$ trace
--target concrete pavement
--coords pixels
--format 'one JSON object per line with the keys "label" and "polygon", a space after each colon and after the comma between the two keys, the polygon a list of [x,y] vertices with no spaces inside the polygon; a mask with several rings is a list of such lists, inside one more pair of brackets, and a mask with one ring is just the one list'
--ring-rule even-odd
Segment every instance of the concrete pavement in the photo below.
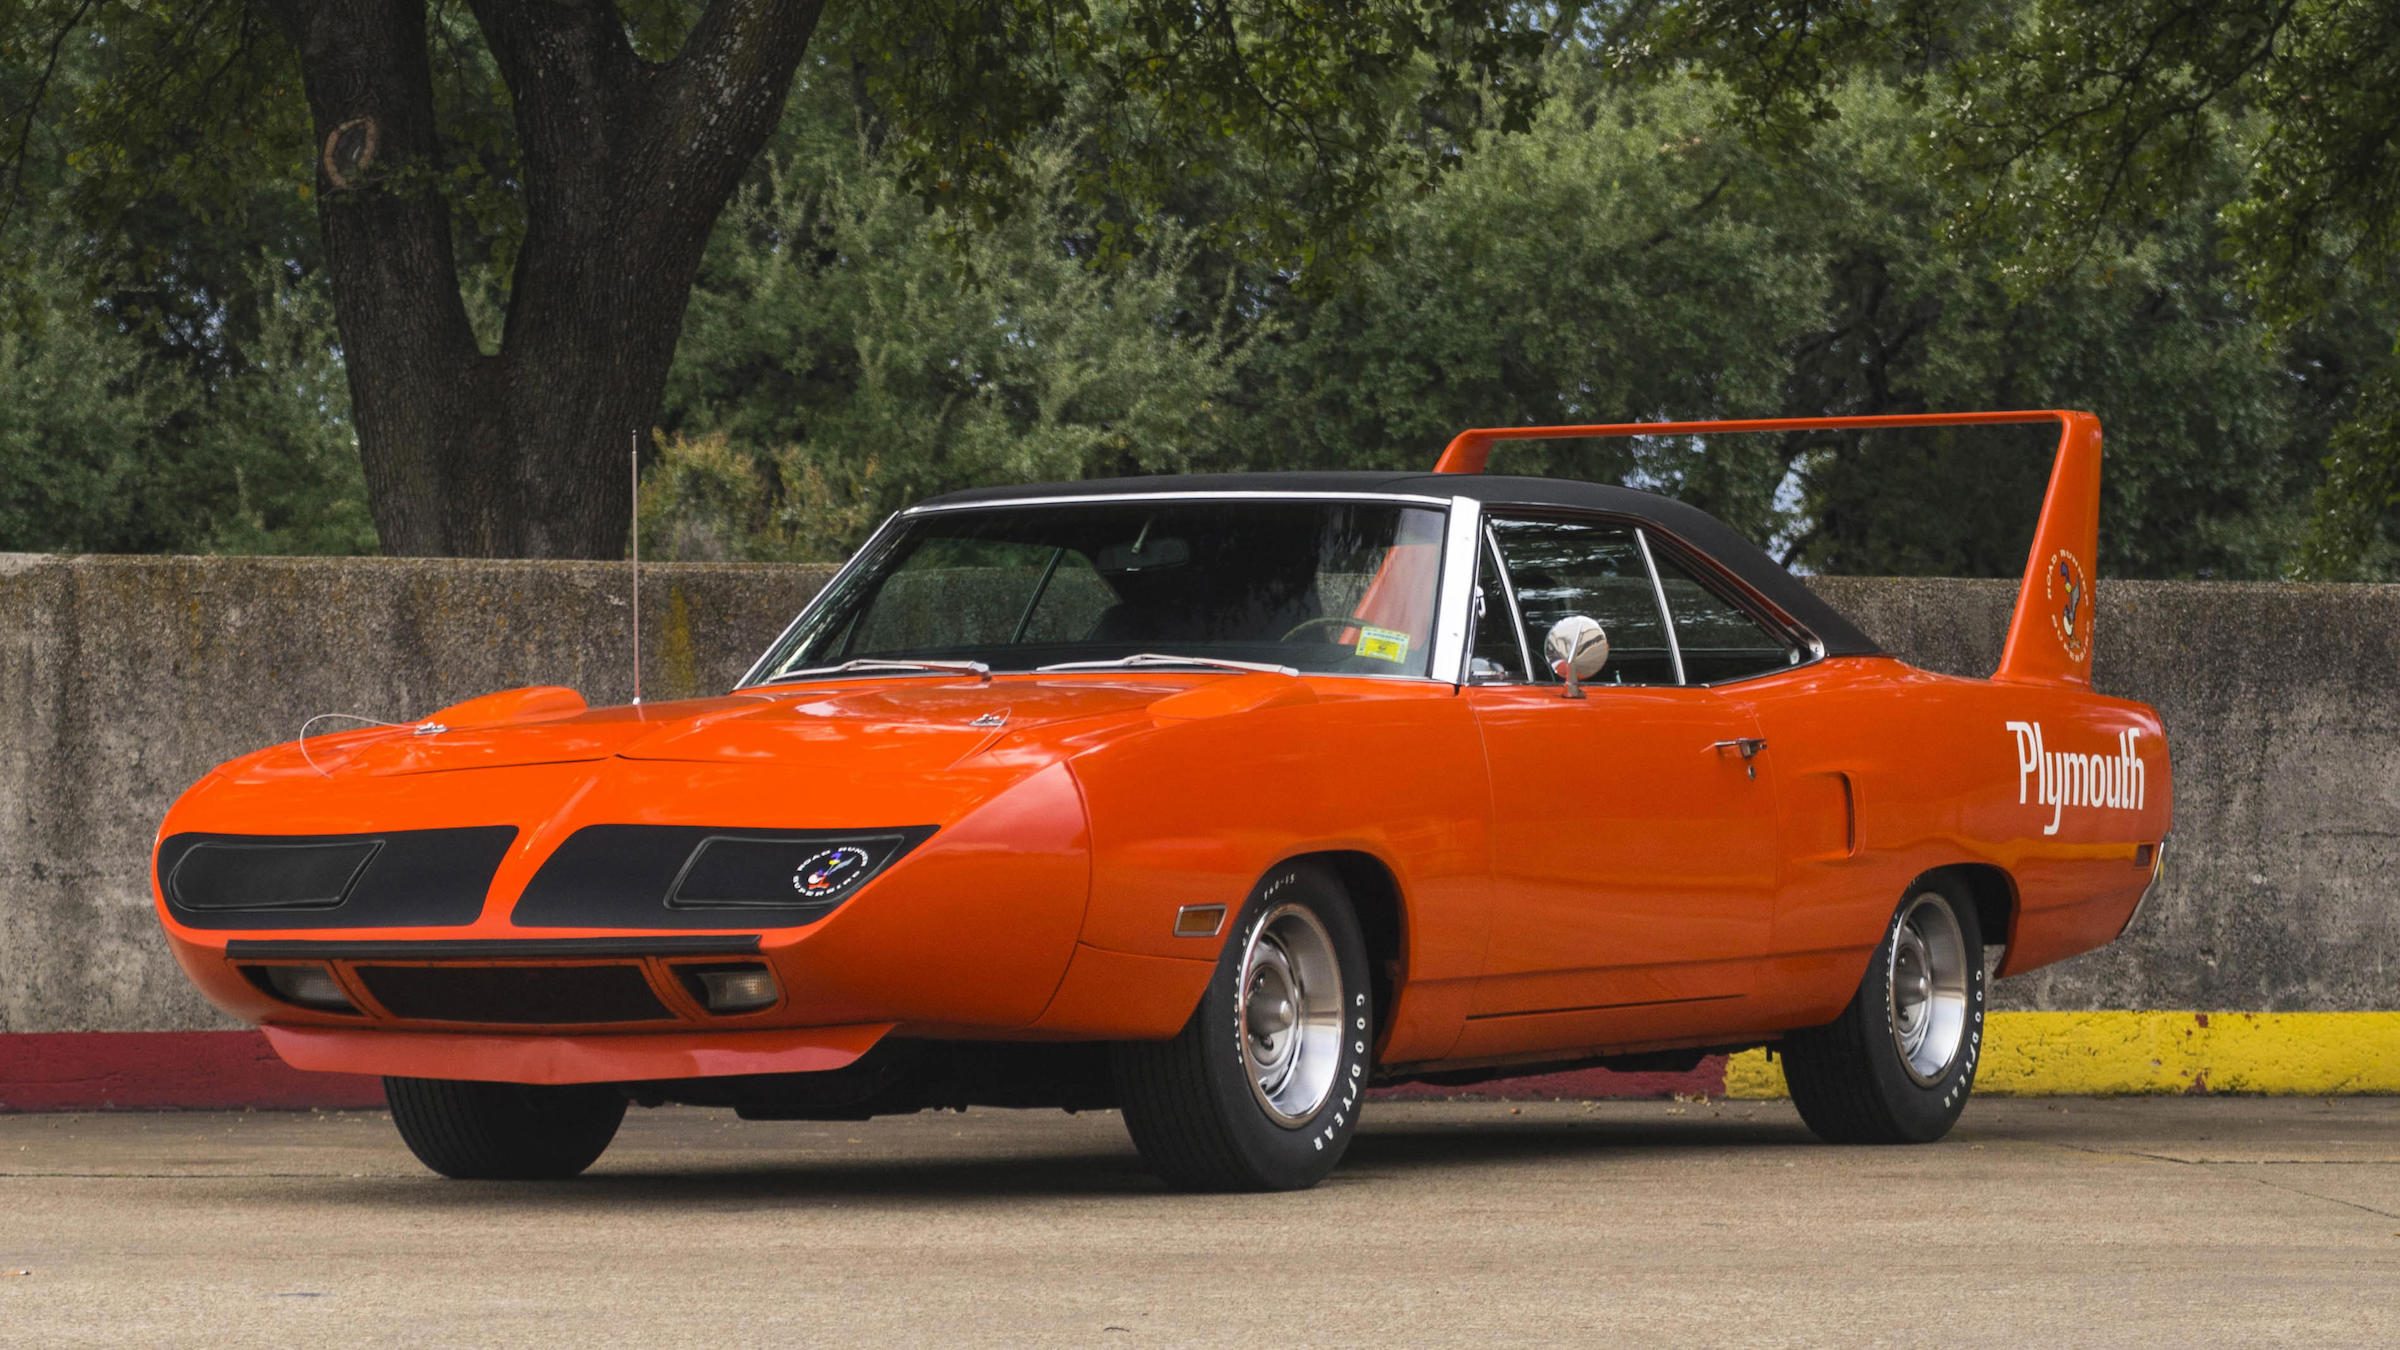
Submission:
{"label": "concrete pavement", "polygon": [[2400,1098],[2280,1099],[1979,1100],[1949,1142],[1910,1150],[1816,1146],[1786,1103],[1378,1103],[1344,1170],[1319,1190],[1292,1196],[1167,1195],[1140,1169],[1115,1117],[989,1111],[844,1124],[748,1123],[692,1108],[637,1112],[593,1174],[561,1185],[450,1184],[420,1171],[379,1113],[0,1116],[0,1345],[1143,1344],[2400,1345]]}

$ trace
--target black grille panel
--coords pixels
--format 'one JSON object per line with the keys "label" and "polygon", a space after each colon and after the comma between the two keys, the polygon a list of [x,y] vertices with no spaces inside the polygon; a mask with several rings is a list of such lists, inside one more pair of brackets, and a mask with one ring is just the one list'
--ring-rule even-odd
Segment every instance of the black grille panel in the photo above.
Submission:
{"label": "black grille panel", "polygon": [[330,844],[205,842],[187,851],[168,877],[168,893],[178,906],[198,910],[255,909],[329,909],[343,904],[359,874],[383,845],[378,840]]}
{"label": "black grille panel", "polygon": [[[592,927],[647,929],[801,926],[826,916],[883,870],[935,833],[930,825],[877,831],[788,831],[677,826],[597,825],[579,828],[542,864],[513,909],[512,922],[519,928]],[[860,845],[869,860],[853,880],[825,899],[813,899],[793,886],[794,869],[815,854],[838,845]]]}
{"label": "black grille panel", "polygon": [[169,908],[180,923],[206,929],[280,929],[456,926],[471,923],[479,916],[492,879],[519,831],[506,825],[343,835],[252,835],[180,833],[162,842],[155,865]]}
{"label": "black grille panel", "polygon": [[392,1015],[402,1019],[521,1025],[618,1023],[670,1020],[675,1016],[655,995],[637,964],[567,966],[428,966],[360,965],[353,969],[370,994]]}

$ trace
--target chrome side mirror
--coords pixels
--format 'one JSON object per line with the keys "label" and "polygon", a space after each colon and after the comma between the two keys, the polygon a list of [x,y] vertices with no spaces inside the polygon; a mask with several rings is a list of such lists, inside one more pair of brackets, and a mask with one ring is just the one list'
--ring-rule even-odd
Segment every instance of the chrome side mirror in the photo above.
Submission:
{"label": "chrome side mirror", "polygon": [[1566,685],[1564,698],[1583,699],[1582,683],[1597,675],[1604,666],[1609,654],[1609,641],[1603,627],[1593,619],[1581,614],[1570,614],[1557,622],[1549,631],[1544,643],[1545,657]]}

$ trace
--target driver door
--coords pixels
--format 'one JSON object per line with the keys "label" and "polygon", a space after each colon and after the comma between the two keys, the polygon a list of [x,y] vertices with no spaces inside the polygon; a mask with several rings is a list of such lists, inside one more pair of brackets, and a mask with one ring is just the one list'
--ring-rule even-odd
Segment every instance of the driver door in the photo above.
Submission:
{"label": "driver door", "polygon": [[[1569,1049],[1705,1034],[1737,1024],[1770,937],[1776,864],[1773,785],[1761,762],[1736,742],[1757,741],[1758,726],[1746,707],[1713,689],[1686,686],[1639,527],[1613,520],[1493,518],[1486,541],[1475,680],[1466,692],[1482,731],[1494,805],[1491,926],[1485,970],[1459,1055]],[[1576,700],[1539,656],[1549,627],[1571,613],[1596,619],[1611,640],[1608,660]]]}

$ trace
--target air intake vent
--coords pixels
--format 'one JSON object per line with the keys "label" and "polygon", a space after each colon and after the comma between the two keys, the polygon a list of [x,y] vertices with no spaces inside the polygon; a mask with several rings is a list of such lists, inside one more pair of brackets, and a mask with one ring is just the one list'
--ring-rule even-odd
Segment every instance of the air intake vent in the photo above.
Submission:
{"label": "air intake vent", "polygon": [[402,1019],[519,1025],[621,1023],[672,1020],[674,1016],[653,993],[638,964],[568,966],[429,966],[359,965],[354,971],[372,997],[394,1016]]}
{"label": "air intake vent", "polygon": [[220,929],[393,928],[465,925],[479,917],[492,879],[518,830],[505,825],[342,835],[252,835],[181,833],[164,840],[156,857],[157,874],[170,910],[178,921],[191,927]]}
{"label": "air intake vent", "polygon": [[382,846],[381,839],[331,843],[208,841],[186,851],[169,879],[169,891],[178,905],[195,910],[268,909],[323,909],[341,906],[361,872]]}
{"label": "air intake vent", "polygon": [[675,826],[597,825],[580,828],[564,841],[529,882],[512,915],[519,928],[571,927],[655,929],[796,926],[811,923],[836,909],[880,873],[934,833],[933,827],[906,827],[880,831],[786,831]]}

